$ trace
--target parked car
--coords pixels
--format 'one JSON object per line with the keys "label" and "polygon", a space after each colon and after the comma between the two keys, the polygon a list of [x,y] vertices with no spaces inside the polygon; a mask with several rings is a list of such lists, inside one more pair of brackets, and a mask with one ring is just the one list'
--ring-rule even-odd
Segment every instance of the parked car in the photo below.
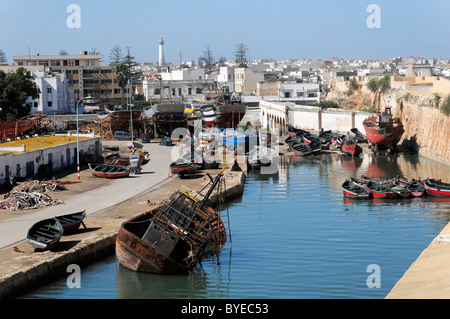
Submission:
{"label": "parked car", "polygon": [[132,136],[127,132],[123,131],[116,131],[114,135],[115,140],[131,140]]}
{"label": "parked car", "polygon": [[145,133],[141,135],[139,139],[139,142],[144,143],[150,143],[151,137],[149,133]]}

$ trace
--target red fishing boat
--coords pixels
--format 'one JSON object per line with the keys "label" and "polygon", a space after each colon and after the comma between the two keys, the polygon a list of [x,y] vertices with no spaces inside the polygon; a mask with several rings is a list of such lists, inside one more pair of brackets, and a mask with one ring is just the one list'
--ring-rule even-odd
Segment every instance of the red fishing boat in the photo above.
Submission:
{"label": "red fishing boat", "polygon": [[359,199],[366,199],[370,198],[371,194],[370,192],[361,185],[353,182],[352,180],[347,179],[342,185],[342,190],[345,197]]}
{"label": "red fishing boat", "polygon": [[99,164],[88,163],[91,173],[94,176],[102,178],[120,178],[129,176],[131,171],[131,167],[130,165],[126,166],[117,165]]}
{"label": "red fishing boat", "polygon": [[372,194],[374,198],[394,198],[398,196],[397,192],[393,191],[389,186],[371,181],[368,181],[366,185],[366,190],[370,191]]}
{"label": "red fishing boat", "polygon": [[362,148],[352,139],[347,138],[341,145],[340,147],[341,151],[342,152],[348,155],[355,156],[359,156],[362,152]]}
{"label": "red fishing boat", "polygon": [[428,179],[428,178],[424,180],[420,180],[424,187],[425,187],[426,191],[427,194],[435,196],[446,196],[450,197],[450,183],[445,183],[439,180],[433,179]]}
{"label": "red fishing boat", "polygon": [[390,107],[386,107],[385,112],[377,112],[376,116],[372,116],[368,118],[363,121],[363,125],[366,132],[367,140],[372,144],[374,151],[380,150],[395,149],[402,136],[404,132],[404,128],[400,118],[393,117],[391,111]]}

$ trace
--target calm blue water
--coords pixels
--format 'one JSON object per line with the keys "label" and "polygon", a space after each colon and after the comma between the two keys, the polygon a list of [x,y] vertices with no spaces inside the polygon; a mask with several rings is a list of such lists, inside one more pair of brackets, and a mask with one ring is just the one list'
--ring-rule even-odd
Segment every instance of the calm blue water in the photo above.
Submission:
{"label": "calm blue water", "polygon": [[[242,201],[229,205],[228,212],[230,218],[231,238],[216,256],[208,256],[189,276],[165,276],[133,272],[123,268],[112,256],[82,270],[81,288],[68,289],[64,278],[23,296],[27,298],[233,298],[243,299],[254,298],[286,299],[307,298],[330,298],[334,299],[357,298],[377,299],[385,297],[404,273],[449,221],[450,213],[450,203],[408,199],[377,201],[373,200],[352,202],[344,199],[340,187],[344,179],[350,176],[358,177],[363,174],[375,177],[402,175],[411,178],[439,176],[450,181],[449,169],[431,161],[408,156],[392,157],[365,155],[360,160],[337,155],[329,155],[307,158],[285,157],[280,164],[278,174],[267,176],[249,173]],[[382,288],[368,288],[366,282],[371,272],[367,272],[367,267],[372,264],[378,265],[381,271],[380,282]]]}

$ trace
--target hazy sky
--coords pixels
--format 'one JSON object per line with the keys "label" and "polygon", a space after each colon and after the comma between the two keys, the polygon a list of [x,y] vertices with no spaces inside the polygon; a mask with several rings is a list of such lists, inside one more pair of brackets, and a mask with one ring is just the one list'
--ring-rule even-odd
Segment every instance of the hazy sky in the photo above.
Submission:
{"label": "hazy sky", "polygon": [[[216,59],[222,56],[233,60],[236,43],[246,43],[249,59],[271,58],[280,60],[302,58],[329,58],[336,57],[362,59],[382,59],[399,56],[422,55],[429,58],[450,58],[450,1],[446,0],[401,0],[340,0],[279,0],[275,1],[263,0],[192,0],[188,1],[174,0],[88,0],[0,0],[0,47],[6,54],[9,64],[13,55],[27,55],[29,47],[31,55],[58,54],[62,49],[71,54],[78,54],[80,50],[96,49],[103,54],[105,63],[109,62],[109,52],[116,43],[123,48],[130,47],[131,53],[139,63],[158,61],[158,41],[160,36],[164,37],[166,62],[179,62],[179,48],[183,53],[183,61],[197,60],[208,45]],[[374,12],[366,12],[370,4],[376,4],[380,9],[380,28],[368,28],[367,20]],[[72,21],[80,22],[79,28],[69,28],[67,21],[75,12],[66,10],[71,3],[80,7],[80,18]]]}

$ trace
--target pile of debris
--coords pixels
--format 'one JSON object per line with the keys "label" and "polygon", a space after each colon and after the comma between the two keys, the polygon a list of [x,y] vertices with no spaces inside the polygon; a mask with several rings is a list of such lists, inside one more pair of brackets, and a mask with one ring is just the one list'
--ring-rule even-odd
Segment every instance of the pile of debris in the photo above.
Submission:
{"label": "pile of debris", "polygon": [[50,181],[44,181],[34,180],[28,182],[22,183],[13,188],[10,193],[6,193],[4,201],[0,201],[0,209],[4,209],[14,211],[32,209],[47,206],[62,204],[63,201],[54,199],[43,193],[49,191],[61,191],[67,189],[64,185],[72,182]]}

